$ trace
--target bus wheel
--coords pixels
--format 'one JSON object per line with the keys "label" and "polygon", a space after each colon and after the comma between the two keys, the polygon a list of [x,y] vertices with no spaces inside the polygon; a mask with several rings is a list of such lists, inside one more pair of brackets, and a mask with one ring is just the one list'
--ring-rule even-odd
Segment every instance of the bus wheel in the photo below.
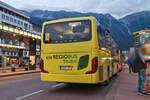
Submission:
{"label": "bus wheel", "polygon": [[110,81],[110,75],[109,77],[110,72],[109,74],[110,70],[109,72],[109,66],[107,69],[107,78],[104,83],[104,85],[108,85]]}

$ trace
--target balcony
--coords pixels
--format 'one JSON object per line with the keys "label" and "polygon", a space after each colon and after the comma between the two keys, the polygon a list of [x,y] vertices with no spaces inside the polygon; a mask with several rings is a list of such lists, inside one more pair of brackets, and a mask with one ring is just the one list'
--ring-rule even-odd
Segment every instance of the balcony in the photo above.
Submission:
{"label": "balcony", "polygon": [[11,33],[15,33],[15,34],[27,37],[35,39],[39,39],[40,41],[41,37],[42,36],[29,32],[19,29],[8,26],[1,24],[0,25],[0,30]]}

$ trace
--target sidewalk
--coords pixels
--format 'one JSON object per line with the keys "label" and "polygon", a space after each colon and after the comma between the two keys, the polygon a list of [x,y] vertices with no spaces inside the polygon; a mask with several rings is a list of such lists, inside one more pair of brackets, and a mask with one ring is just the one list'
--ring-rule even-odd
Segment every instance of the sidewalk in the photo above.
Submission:
{"label": "sidewalk", "polygon": [[31,70],[25,71],[25,69],[23,68],[17,68],[15,72],[11,72],[11,69],[6,70],[6,72],[5,73],[1,71],[3,70],[0,70],[0,77],[3,77],[12,76],[25,74],[36,73],[40,72],[40,68],[38,68],[40,67],[36,68],[36,70]]}
{"label": "sidewalk", "polygon": [[119,73],[119,77],[118,78],[115,82],[110,90],[106,96],[104,100],[150,100],[150,95],[142,96],[137,94],[137,83],[138,79],[137,74],[131,73],[133,74],[129,74],[128,70],[129,69],[125,67],[121,73]]}

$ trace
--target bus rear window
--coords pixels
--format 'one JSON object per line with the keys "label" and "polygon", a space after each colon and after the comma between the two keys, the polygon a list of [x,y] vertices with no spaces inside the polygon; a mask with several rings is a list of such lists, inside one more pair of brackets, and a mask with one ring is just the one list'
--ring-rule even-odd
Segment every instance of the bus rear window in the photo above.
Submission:
{"label": "bus rear window", "polygon": [[43,39],[44,41],[42,42],[47,43],[67,43],[78,42],[87,41],[91,40],[91,21],[89,20],[83,20],[79,21],[75,21],[63,22],[58,23],[50,24],[45,25],[44,30],[44,34],[43,38],[45,39]]}

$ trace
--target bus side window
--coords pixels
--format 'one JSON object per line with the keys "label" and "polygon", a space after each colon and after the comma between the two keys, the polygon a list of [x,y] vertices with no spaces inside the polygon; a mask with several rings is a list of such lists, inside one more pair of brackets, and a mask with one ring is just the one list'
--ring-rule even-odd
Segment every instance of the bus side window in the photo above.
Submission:
{"label": "bus side window", "polygon": [[98,40],[99,48],[107,47],[106,46],[106,44],[104,43],[106,43],[104,34],[104,30],[99,26],[97,28],[97,32]]}
{"label": "bus side window", "polygon": [[111,49],[112,47],[112,41],[110,37],[107,37],[106,40],[106,47],[107,49]]}

